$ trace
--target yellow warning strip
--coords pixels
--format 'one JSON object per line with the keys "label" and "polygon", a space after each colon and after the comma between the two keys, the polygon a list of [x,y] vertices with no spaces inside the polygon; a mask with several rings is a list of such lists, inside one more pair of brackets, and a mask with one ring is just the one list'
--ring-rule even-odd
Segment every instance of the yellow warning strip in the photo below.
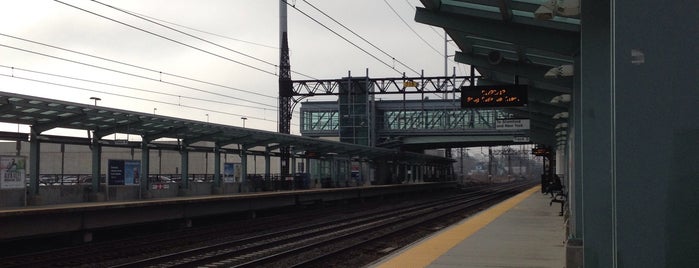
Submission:
{"label": "yellow warning strip", "polygon": [[386,268],[425,267],[452,248],[518,204],[535,192],[539,191],[540,186],[536,186],[504,201],[491,208],[471,217],[462,223],[452,228],[446,230],[429,239],[414,246],[395,257],[385,262],[378,265],[379,268]]}

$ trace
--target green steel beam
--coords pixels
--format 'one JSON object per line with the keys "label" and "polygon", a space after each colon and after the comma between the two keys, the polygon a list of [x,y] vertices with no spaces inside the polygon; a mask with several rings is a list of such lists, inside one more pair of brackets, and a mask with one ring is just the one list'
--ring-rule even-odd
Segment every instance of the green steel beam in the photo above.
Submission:
{"label": "green steel beam", "polygon": [[151,142],[151,141],[177,134],[184,131],[188,130],[189,129],[185,126],[181,126],[183,127],[171,127],[166,130],[160,132],[147,135],[144,135],[143,138],[144,141]]}
{"label": "green steel beam", "polygon": [[206,141],[211,141],[215,139],[217,137],[223,134],[223,132],[221,131],[217,131],[212,133],[198,136],[192,138],[188,138],[184,140],[184,143],[187,144],[193,144],[197,142]]}
{"label": "green steel beam", "polygon": [[545,79],[544,74],[549,71],[551,67],[544,66],[504,60],[498,64],[494,65],[489,62],[486,56],[466,54],[460,52],[456,52],[455,61],[468,64],[473,65],[479,68],[483,68],[501,73],[521,76],[537,81],[546,80],[550,83],[559,86],[572,89],[573,81],[571,77],[564,77],[553,79]]}
{"label": "green steel beam", "polygon": [[432,11],[427,9],[418,7],[416,11],[415,20],[417,22],[438,27],[447,28],[474,35],[506,42],[518,45],[525,48],[534,48],[554,52],[563,55],[573,56],[579,52],[580,36],[578,32],[539,27],[531,25],[518,24],[483,18]]}
{"label": "green steel beam", "polygon": [[[555,79],[550,79],[544,78],[534,79],[530,77],[519,77],[520,84],[527,84],[531,88],[535,88],[539,90],[556,93],[557,95],[564,94],[570,94],[572,91],[572,89],[568,87],[568,82],[560,82]],[[502,73],[496,71],[483,68],[477,68],[478,72],[482,74],[485,78],[481,78],[480,82],[492,80],[502,83],[515,84],[514,74]]]}
{"label": "green steel beam", "polygon": [[128,131],[132,128],[129,126],[134,126],[134,124],[140,122],[140,121],[141,120],[137,119],[136,120],[127,122],[128,123],[118,124],[113,126],[109,128],[100,129],[96,129],[94,132],[94,136],[101,138],[108,135],[115,133],[128,133]]}
{"label": "green steel beam", "polygon": [[46,123],[40,124],[36,124],[33,126],[37,132],[37,134],[40,134],[45,131],[55,128],[60,127],[64,127],[68,124],[75,122],[84,120],[88,118],[88,114],[75,114],[77,115],[70,116],[63,118],[55,120],[50,121]]}

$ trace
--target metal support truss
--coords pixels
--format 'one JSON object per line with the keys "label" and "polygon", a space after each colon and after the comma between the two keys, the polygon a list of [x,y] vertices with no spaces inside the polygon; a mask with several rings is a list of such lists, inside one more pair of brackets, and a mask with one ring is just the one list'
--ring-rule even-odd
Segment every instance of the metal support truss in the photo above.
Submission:
{"label": "metal support truss", "polygon": [[[292,116],[292,101],[293,99],[289,52],[287,33],[283,31],[282,36],[282,44],[280,52],[279,93],[279,118],[278,122],[279,126],[278,132],[281,133],[290,134],[290,128]],[[280,147],[280,162],[281,166],[280,170],[283,177],[289,174],[289,168],[290,152],[288,146]]]}
{"label": "metal support truss", "polygon": [[[375,89],[367,94],[406,94],[441,93],[446,93],[459,92],[462,86],[470,85],[471,76],[450,76],[446,77],[442,76],[436,77],[404,77],[384,78],[369,78],[366,87]],[[339,79],[313,80],[296,80],[292,82],[293,96],[310,96],[333,95],[339,95],[340,84],[355,83],[354,87],[364,87],[365,80],[341,78]]]}

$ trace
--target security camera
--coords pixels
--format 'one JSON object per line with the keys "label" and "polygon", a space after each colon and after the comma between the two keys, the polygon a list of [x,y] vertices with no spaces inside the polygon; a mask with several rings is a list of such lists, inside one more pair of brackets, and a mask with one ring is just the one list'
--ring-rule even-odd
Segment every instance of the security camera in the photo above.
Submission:
{"label": "security camera", "polygon": [[543,3],[535,10],[534,14],[536,19],[543,20],[551,20],[554,16],[573,17],[577,17],[580,13],[580,0],[549,0]]}
{"label": "security camera", "polygon": [[573,76],[574,74],[574,68],[572,64],[566,64],[568,65],[563,65],[552,68],[548,71],[545,73],[544,77],[547,78],[553,78],[564,77]]}

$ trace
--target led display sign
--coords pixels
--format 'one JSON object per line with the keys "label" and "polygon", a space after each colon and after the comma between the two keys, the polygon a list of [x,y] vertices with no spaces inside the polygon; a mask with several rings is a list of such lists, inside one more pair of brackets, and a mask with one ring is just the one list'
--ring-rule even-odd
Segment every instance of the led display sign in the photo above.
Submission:
{"label": "led display sign", "polygon": [[466,86],[461,88],[461,104],[462,108],[497,107],[522,107],[527,106],[527,85],[489,85],[487,86]]}

